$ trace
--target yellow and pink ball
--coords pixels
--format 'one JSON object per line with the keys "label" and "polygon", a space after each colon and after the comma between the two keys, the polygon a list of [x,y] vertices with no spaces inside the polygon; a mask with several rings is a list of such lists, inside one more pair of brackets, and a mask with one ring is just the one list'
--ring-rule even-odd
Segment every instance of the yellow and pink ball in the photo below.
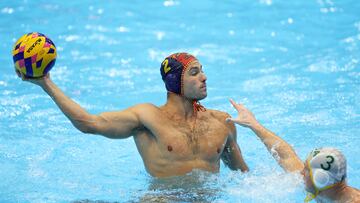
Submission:
{"label": "yellow and pink ball", "polygon": [[25,75],[26,77],[35,78],[41,77],[47,74],[55,64],[57,54],[55,44],[47,37],[43,34],[35,32],[26,34],[19,38],[15,44],[12,52],[14,64],[16,69]]}

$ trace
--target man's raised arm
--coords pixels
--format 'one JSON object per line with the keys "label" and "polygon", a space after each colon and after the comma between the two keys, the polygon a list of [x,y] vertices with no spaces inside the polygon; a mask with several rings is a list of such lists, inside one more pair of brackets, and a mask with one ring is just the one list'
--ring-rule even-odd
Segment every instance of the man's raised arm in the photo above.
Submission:
{"label": "man's raised arm", "polygon": [[97,134],[102,135],[109,138],[126,138],[132,135],[133,131],[140,127],[141,123],[135,111],[136,107],[130,108],[126,110],[118,112],[113,112],[103,113],[99,115],[94,115],[90,114],[78,104],[65,95],[52,81],[49,74],[41,78],[35,79],[26,78],[18,72],[17,72],[19,76],[21,76],[23,80],[28,81],[37,85],[41,87],[53,100],[64,114],[72,123],[76,128],[82,132],[86,133]]}
{"label": "man's raised arm", "polygon": [[301,171],[304,167],[303,163],[289,144],[269,130],[264,127],[257,121],[252,113],[241,104],[236,104],[234,101],[230,100],[231,103],[238,112],[238,118],[227,118],[227,122],[233,122],[245,127],[250,128],[260,139],[264,143],[268,150],[277,161],[281,167],[285,170],[289,172],[296,171]]}

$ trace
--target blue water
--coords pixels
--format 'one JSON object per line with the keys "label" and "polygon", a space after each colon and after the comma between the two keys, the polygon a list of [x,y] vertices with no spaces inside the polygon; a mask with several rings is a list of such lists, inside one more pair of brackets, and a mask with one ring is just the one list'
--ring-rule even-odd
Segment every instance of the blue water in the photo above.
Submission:
{"label": "blue water", "polygon": [[185,176],[161,180],[150,177],[146,172],[132,139],[112,140],[97,136],[86,135],[76,130],[46,94],[38,87],[20,80],[13,71],[11,49],[17,38],[28,32],[38,31],[45,34],[53,40],[57,47],[58,57],[56,65],[51,71],[52,79],[66,94],[92,113],[119,110],[139,103],[148,102],[160,105],[166,101],[166,92],[159,73],[159,66],[164,57],[174,52],[187,51],[197,56],[203,65],[208,78],[208,96],[202,103],[207,107],[237,115],[228,102],[228,97],[243,103],[254,112],[259,121],[291,144],[302,159],[315,147],[332,146],[341,150],[348,159],[348,184],[360,189],[360,160],[358,156],[360,141],[360,2],[355,0],[328,0],[290,1],[268,0],[220,1],[191,0],[147,1],[117,1],[107,0],[87,1],[21,0],[17,1],[3,0],[0,4],[0,111],[0,202],[72,202],[76,201],[145,202],[303,202],[304,194],[301,177],[283,172],[262,144],[250,130],[238,127],[238,143],[252,172],[245,174],[231,171],[222,164],[220,173],[212,174],[196,171]]}

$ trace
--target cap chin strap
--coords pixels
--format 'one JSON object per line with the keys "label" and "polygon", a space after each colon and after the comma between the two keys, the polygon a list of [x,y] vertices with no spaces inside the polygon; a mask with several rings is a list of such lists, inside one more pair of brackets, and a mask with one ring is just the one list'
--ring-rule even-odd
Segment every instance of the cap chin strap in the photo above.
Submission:
{"label": "cap chin strap", "polygon": [[[203,105],[202,106],[198,100],[194,100],[192,101],[193,111],[196,116],[198,111],[205,112],[206,110],[206,109]],[[175,93],[171,91],[168,91],[168,93],[174,94],[180,96],[184,98],[185,97],[181,94]]]}
{"label": "cap chin strap", "polygon": [[206,111],[206,108],[202,105],[201,105],[199,101],[195,100],[193,102],[193,110],[196,115],[198,111],[202,111],[202,112]]}
{"label": "cap chin strap", "polygon": [[305,203],[307,203],[311,201],[316,198],[317,194],[316,195],[309,192],[307,192],[306,198],[304,200]]}
{"label": "cap chin strap", "polygon": [[315,183],[313,175],[313,171],[311,167],[310,166],[310,162],[308,159],[307,162],[306,161],[308,167],[310,171],[310,178],[315,189],[315,194],[311,193],[312,192],[307,192],[307,195],[305,199],[304,198],[304,202],[306,202],[306,203],[311,201],[317,197],[321,191],[324,191],[333,187],[341,183],[341,181],[324,187],[322,188],[318,188]]}

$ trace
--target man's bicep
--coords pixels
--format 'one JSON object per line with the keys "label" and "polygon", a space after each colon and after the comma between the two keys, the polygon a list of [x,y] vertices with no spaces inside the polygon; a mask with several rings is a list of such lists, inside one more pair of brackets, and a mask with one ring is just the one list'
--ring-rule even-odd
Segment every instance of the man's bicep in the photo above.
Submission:
{"label": "man's bicep", "polygon": [[291,148],[286,151],[286,156],[282,155],[281,156],[286,158],[283,158],[279,160],[278,161],[280,165],[285,171],[290,172],[299,171],[303,170],[304,166],[304,164],[292,148]]}
{"label": "man's bicep", "polygon": [[113,112],[109,112],[101,113],[101,114],[97,116],[95,127],[96,134],[98,134],[111,138],[126,138],[132,135],[133,131],[137,129],[137,128],[141,126],[141,123],[139,117],[132,107],[123,111]]}
{"label": "man's bicep", "polygon": [[301,160],[297,159],[288,159],[290,160],[285,160],[281,165],[284,169],[285,171],[290,172],[302,171],[304,167],[304,163]]}

